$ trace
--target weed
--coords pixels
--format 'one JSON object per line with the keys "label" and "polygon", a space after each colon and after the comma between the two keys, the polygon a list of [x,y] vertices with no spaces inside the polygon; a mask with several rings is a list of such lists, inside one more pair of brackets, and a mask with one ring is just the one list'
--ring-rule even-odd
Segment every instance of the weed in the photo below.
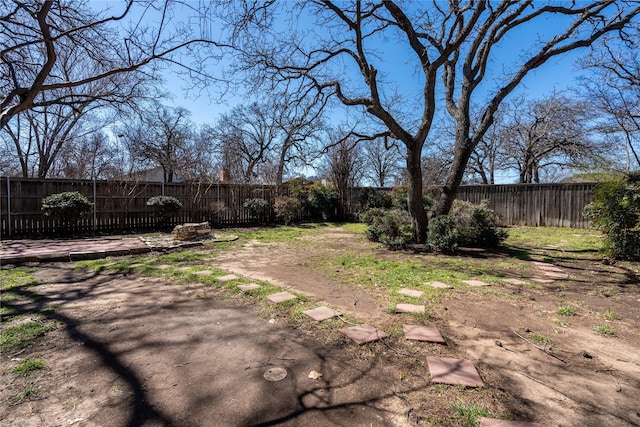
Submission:
{"label": "weed", "polygon": [[67,411],[76,407],[77,405],[77,403],[73,401],[69,401],[71,402],[66,402],[62,405],[62,409],[65,411]]}
{"label": "weed", "polygon": [[449,387],[445,384],[434,384],[431,388],[432,392],[437,395],[439,396],[443,396],[446,392],[448,388]]}
{"label": "weed", "polygon": [[456,412],[456,416],[461,422],[463,426],[467,427],[471,427],[480,426],[479,419],[481,417],[488,417],[489,413],[487,409],[473,404],[456,403],[458,404],[451,404],[451,408]]}
{"label": "weed", "polygon": [[552,321],[554,323],[562,327],[566,328],[570,326],[571,325],[567,322],[563,320],[561,320],[557,318],[553,318]]}
{"label": "weed", "polygon": [[43,335],[48,332],[56,329],[57,323],[54,321],[47,322],[43,320],[31,320],[21,324],[3,329],[0,333],[0,352],[2,352],[25,347],[33,343],[35,339]]}
{"label": "weed", "polygon": [[607,320],[620,320],[621,316],[612,309],[610,308],[603,312],[597,314]]}
{"label": "weed", "polygon": [[560,315],[567,316],[575,316],[576,314],[576,310],[574,307],[570,306],[561,306],[556,309],[556,313]]}
{"label": "weed", "polygon": [[593,327],[595,331],[601,334],[609,336],[615,336],[615,332],[614,328],[613,328],[608,325],[597,325]]}
{"label": "weed", "polygon": [[46,368],[45,367],[45,362],[41,359],[35,359],[27,358],[19,364],[12,368],[12,372],[17,375],[26,377],[30,375],[34,371]]}
{"label": "weed", "polygon": [[541,344],[549,344],[553,341],[548,337],[547,336],[540,334],[534,333],[529,336],[529,337],[533,342]]}
{"label": "weed", "polygon": [[15,400],[20,401],[30,399],[34,397],[39,393],[39,389],[31,385],[28,385],[22,392],[15,396]]}

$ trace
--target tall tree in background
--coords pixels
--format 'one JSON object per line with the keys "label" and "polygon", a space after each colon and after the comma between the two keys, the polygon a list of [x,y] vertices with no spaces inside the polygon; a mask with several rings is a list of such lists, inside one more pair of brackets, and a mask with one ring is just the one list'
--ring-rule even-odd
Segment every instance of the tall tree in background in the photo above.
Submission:
{"label": "tall tree in background", "polygon": [[[192,7],[189,3],[166,1],[137,1],[108,2],[105,10],[97,10],[98,5],[87,0],[31,1],[5,0],[0,5],[0,129],[4,128],[17,114],[35,108],[56,104],[75,106],[97,98],[117,103],[130,100],[137,95],[139,81],[161,80],[160,65],[167,63],[181,66],[191,79],[209,81],[216,80],[205,71],[205,66],[218,58],[218,43],[206,37],[205,26],[194,25],[190,17],[195,17],[197,23],[208,11]],[[61,70],[67,60],[80,61],[84,65],[83,70],[68,76]],[[197,46],[190,57],[183,56],[188,50]]]}
{"label": "tall tree in background", "polygon": [[326,153],[325,164],[325,175],[335,186],[338,194],[341,212],[338,217],[342,217],[345,213],[350,211],[351,196],[350,191],[353,187],[358,186],[363,174],[365,167],[365,161],[358,139],[352,136],[344,136],[344,132],[336,131],[332,133],[332,142]]}
{"label": "tall tree in background", "polygon": [[574,167],[584,167],[595,162],[601,156],[610,151],[605,142],[594,137],[593,132],[594,111],[589,104],[557,94],[553,94],[547,98],[540,100],[528,100],[521,96],[508,103],[502,120],[494,126],[501,129],[496,135],[505,162],[518,171],[520,183],[539,183],[545,181],[544,174],[551,177],[556,169],[562,168],[566,171]]}
{"label": "tall tree in background", "polygon": [[396,141],[389,142],[387,138],[376,138],[365,141],[362,146],[362,154],[365,165],[365,177],[371,182],[380,187],[384,187],[390,184],[397,184],[401,179],[403,155]]}
{"label": "tall tree in background", "polygon": [[193,125],[190,120],[190,112],[183,108],[173,108],[154,102],[137,123],[123,127],[123,140],[127,146],[133,159],[144,165],[159,166],[163,168],[164,182],[174,182],[177,173],[182,174],[182,170],[187,169],[193,164],[192,156],[195,152],[193,145],[194,138],[192,132]]}
{"label": "tall tree in background", "polygon": [[608,37],[593,47],[589,54],[580,60],[580,65],[591,72],[588,77],[584,78],[582,87],[588,100],[596,106],[606,119],[602,126],[602,132],[611,135],[620,135],[627,152],[627,169],[640,168],[640,30],[640,26],[636,25],[623,32],[623,37],[614,38]]}
{"label": "tall tree in background", "polygon": [[[437,110],[436,81],[441,74],[445,92],[446,108],[456,122],[456,142],[452,164],[437,202],[436,214],[448,213],[463,176],[469,157],[492,123],[494,114],[501,103],[522,81],[526,75],[552,58],[591,44],[602,36],[623,29],[640,11],[636,3],[607,0],[557,5],[532,1],[451,1],[446,4],[440,3],[395,2],[391,0],[364,2],[358,0],[338,3],[322,0],[291,4],[269,1],[234,6],[243,10],[229,12],[227,19],[232,25],[248,15],[253,19],[233,26],[233,42],[241,53],[245,67],[254,69],[264,79],[276,84],[288,81],[304,82],[309,90],[315,90],[335,96],[346,106],[364,111],[391,136],[405,145],[409,187],[408,202],[419,242],[425,242],[428,227],[427,216],[422,203],[422,152]],[[514,33],[535,32],[540,28],[546,29],[518,54],[510,57],[513,63],[503,64],[495,54]],[[483,88],[479,125],[471,131],[472,98],[478,97],[478,88],[488,75],[497,88]],[[277,9],[281,15],[285,10],[298,18],[299,28],[288,26],[284,32],[268,25],[276,21],[268,12]],[[384,63],[397,56],[403,54],[400,61],[406,65],[404,76],[391,71]],[[421,85],[414,91],[403,94],[400,82],[405,79]],[[497,74],[504,64],[504,75],[487,74],[490,62],[495,62]],[[559,24],[550,32],[546,23],[551,19]],[[245,7],[259,8],[258,12]]]}

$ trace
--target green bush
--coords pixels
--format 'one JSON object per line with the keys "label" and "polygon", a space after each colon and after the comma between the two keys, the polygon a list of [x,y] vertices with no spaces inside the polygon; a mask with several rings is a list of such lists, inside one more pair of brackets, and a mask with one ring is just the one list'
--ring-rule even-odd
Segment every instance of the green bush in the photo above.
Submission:
{"label": "green bush", "polygon": [[388,248],[394,250],[408,247],[414,240],[414,229],[412,219],[406,211],[396,209],[394,210],[370,210],[371,217],[369,227],[366,232],[366,235],[369,240],[382,243]]}
{"label": "green bush", "polygon": [[314,219],[331,220],[335,219],[339,212],[340,204],[338,190],[331,184],[324,185],[320,183],[315,183],[309,187],[308,200],[311,211],[311,214]]}
{"label": "green bush", "polygon": [[64,193],[55,194],[45,197],[42,201],[42,210],[46,216],[52,216],[62,218],[68,220],[73,220],[84,217],[93,211],[93,204],[84,196],[78,192],[62,192]]}
{"label": "green bush", "polygon": [[427,242],[428,249],[448,253],[456,252],[459,247],[495,248],[507,238],[507,232],[500,223],[498,215],[488,207],[487,200],[479,205],[456,200],[449,214],[433,218],[430,224]]}
{"label": "green bush", "polygon": [[256,219],[260,221],[264,221],[268,218],[269,210],[269,202],[262,198],[251,198],[244,201],[243,207],[248,210],[252,218]]}
{"label": "green bush", "polygon": [[385,209],[391,209],[393,205],[393,200],[390,194],[386,192],[377,190],[372,188],[365,188],[360,195],[359,199],[359,203],[362,211],[365,211],[376,208]]}
{"label": "green bush", "polygon": [[282,197],[277,197],[274,201],[274,211],[277,218],[282,221],[287,225],[291,224],[299,215],[301,207],[300,201],[296,198],[284,196],[280,196]]}
{"label": "green bush", "polygon": [[636,260],[640,259],[640,172],[630,174],[619,180],[600,184],[594,190],[594,201],[585,207],[584,215],[592,221],[592,226],[602,230],[606,234],[611,254],[614,258]]}
{"label": "green bush", "polygon": [[155,196],[147,200],[146,205],[154,207],[159,219],[158,226],[162,228],[169,226],[172,213],[176,212],[183,207],[182,203],[174,197],[170,196],[164,196],[161,195]]}
{"label": "green bush", "polygon": [[176,212],[184,207],[179,200],[174,197],[170,196],[164,196],[160,195],[158,196],[154,196],[147,200],[146,205],[148,206],[152,206],[162,215]]}
{"label": "green bush", "polygon": [[[393,188],[389,196],[391,199],[393,208],[408,211],[408,186],[404,185],[402,186],[398,186]],[[433,211],[434,201],[432,198],[427,195],[423,195],[423,204],[426,212]]]}
{"label": "green bush", "polygon": [[372,224],[374,219],[381,216],[385,215],[388,211],[387,209],[377,208],[372,208],[360,213],[359,218],[360,222],[370,225]]}

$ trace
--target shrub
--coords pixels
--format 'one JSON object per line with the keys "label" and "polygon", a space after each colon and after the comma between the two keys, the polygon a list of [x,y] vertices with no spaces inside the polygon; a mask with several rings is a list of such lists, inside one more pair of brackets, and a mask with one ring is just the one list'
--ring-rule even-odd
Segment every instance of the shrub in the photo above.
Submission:
{"label": "shrub", "polygon": [[93,211],[93,204],[84,196],[78,192],[62,192],[64,193],[55,194],[45,197],[42,201],[42,210],[46,216],[53,216],[63,218],[69,220],[73,220],[84,217]]}
{"label": "shrub", "polygon": [[171,214],[183,208],[183,206],[179,200],[174,197],[170,196],[164,196],[160,195],[158,196],[154,196],[147,200],[146,205],[154,207],[158,216],[159,216],[160,220],[158,225],[162,227],[168,226]]}
{"label": "shrub", "polygon": [[376,190],[372,188],[365,188],[362,192],[359,198],[359,203],[362,211],[366,211],[370,209],[378,208],[383,209],[388,209],[392,208],[393,204],[393,200],[391,196],[386,192]]}
{"label": "shrub", "polygon": [[170,196],[164,196],[160,195],[149,198],[145,205],[149,206],[153,206],[161,215],[169,214],[177,211],[183,208],[182,204],[179,200],[174,197]]}
{"label": "shrub", "polygon": [[292,197],[283,196],[277,197],[274,201],[274,209],[276,217],[281,220],[287,225],[291,224],[298,216],[301,208],[301,204],[299,200]]}
{"label": "shrub", "polygon": [[386,211],[382,210],[370,210],[371,214],[371,220],[370,225],[366,232],[367,239],[384,244],[387,248],[395,250],[404,248],[410,245],[414,240],[414,229],[412,220],[408,213],[398,209]]}
{"label": "shrub", "polygon": [[507,232],[499,221],[499,216],[489,208],[486,201],[478,205],[467,202],[456,200],[449,214],[432,219],[429,229],[427,247],[431,250],[453,253],[460,247],[496,248],[507,236]]}
{"label": "shrub", "polygon": [[[392,201],[392,208],[408,211],[408,186],[404,185],[402,186],[398,186],[393,188],[390,194],[390,197]],[[427,212],[433,210],[434,202],[432,198],[427,195],[423,194],[423,203],[424,207]]]}
{"label": "shrub", "polygon": [[360,222],[370,225],[373,223],[374,218],[382,216],[388,211],[387,209],[377,208],[372,208],[360,213],[359,218]]}
{"label": "shrub", "polygon": [[315,183],[309,188],[308,199],[312,217],[324,220],[331,220],[336,218],[338,214],[340,205],[339,195],[335,187],[331,184],[324,185],[320,183]]}
{"label": "shrub", "polygon": [[244,201],[243,208],[247,209],[252,217],[261,221],[265,221],[268,216],[269,210],[269,202],[262,198],[252,198]]}
{"label": "shrub", "polygon": [[640,259],[640,173],[630,173],[621,180],[599,184],[594,190],[594,201],[585,207],[584,215],[591,220],[594,227],[602,230],[606,234],[611,254],[614,258],[636,260]]}

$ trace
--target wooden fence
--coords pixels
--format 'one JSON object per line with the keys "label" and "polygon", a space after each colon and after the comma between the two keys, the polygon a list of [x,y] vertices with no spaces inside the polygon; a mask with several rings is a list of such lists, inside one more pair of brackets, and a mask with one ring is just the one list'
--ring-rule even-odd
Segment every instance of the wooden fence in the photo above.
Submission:
{"label": "wooden fence", "polygon": [[573,183],[571,184],[530,184],[496,185],[461,186],[457,194],[457,198],[478,204],[484,200],[489,200],[490,207],[502,216],[505,223],[509,225],[544,226],[579,228],[587,228],[591,224],[583,215],[584,207],[592,201],[595,183]]}
{"label": "wooden fence", "polygon": [[[264,198],[272,205],[273,199],[280,194],[288,195],[288,187],[226,184],[137,182],[131,181],[103,181],[48,179],[0,178],[0,239],[44,236],[101,233],[122,233],[153,230],[157,228],[161,220],[153,208],[146,205],[146,201],[152,196],[161,195],[174,196],[185,206],[172,217],[167,227],[186,222],[210,221],[214,226],[237,226],[255,224],[256,220],[243,205],[247,198]],[[582,215],[583,207],[590,202],[595,184],[534,184],[528,185],[465,186],[459,189],[458,198],[476,203],[489,198],[491,207],[502,215],[507,224],[516,225],[572,227],[585,227],[589,225]],[[45,196],[67,191],[78,191],[94,203],[95,208],[93,214],[77,222],[68,223],[61,219],[54,219],[44,216],[41,210],[41,201]],[[353,189],[352,198],[357,199],[361,189]],[[267,221],[274,221],[272,212]],[[304,218],[302,211],[299,217]]]}
{"label": "wooden fence", "polygon": [[[173,196],[182,202],[184,208],[173,215],[166,227],[187,222],[199,222],[208,221],[217,227],[255,224],[256,220],[243,206],[245,200],[251,198],[264,198],[272,205],[273,199],[279,194],[288,194],[288,187],[262,186],[248,186],[229,184],[135,182],[131,181],[96,181],[84,180],[0,178],[0,222],[2,239],[54,235],[66,235],[100,233],[124,233],[157,229],[162,220],[153,207],[147,206],[146,202],[150,197],[160,195]],[[94,213],[79,221],[67,224],[63,219],[54,219],[44,216],[41,210],[42,199],[46,196],[66,191],[77,191],[94,203]],[[275,219],[270,217],[267,221]]]}

